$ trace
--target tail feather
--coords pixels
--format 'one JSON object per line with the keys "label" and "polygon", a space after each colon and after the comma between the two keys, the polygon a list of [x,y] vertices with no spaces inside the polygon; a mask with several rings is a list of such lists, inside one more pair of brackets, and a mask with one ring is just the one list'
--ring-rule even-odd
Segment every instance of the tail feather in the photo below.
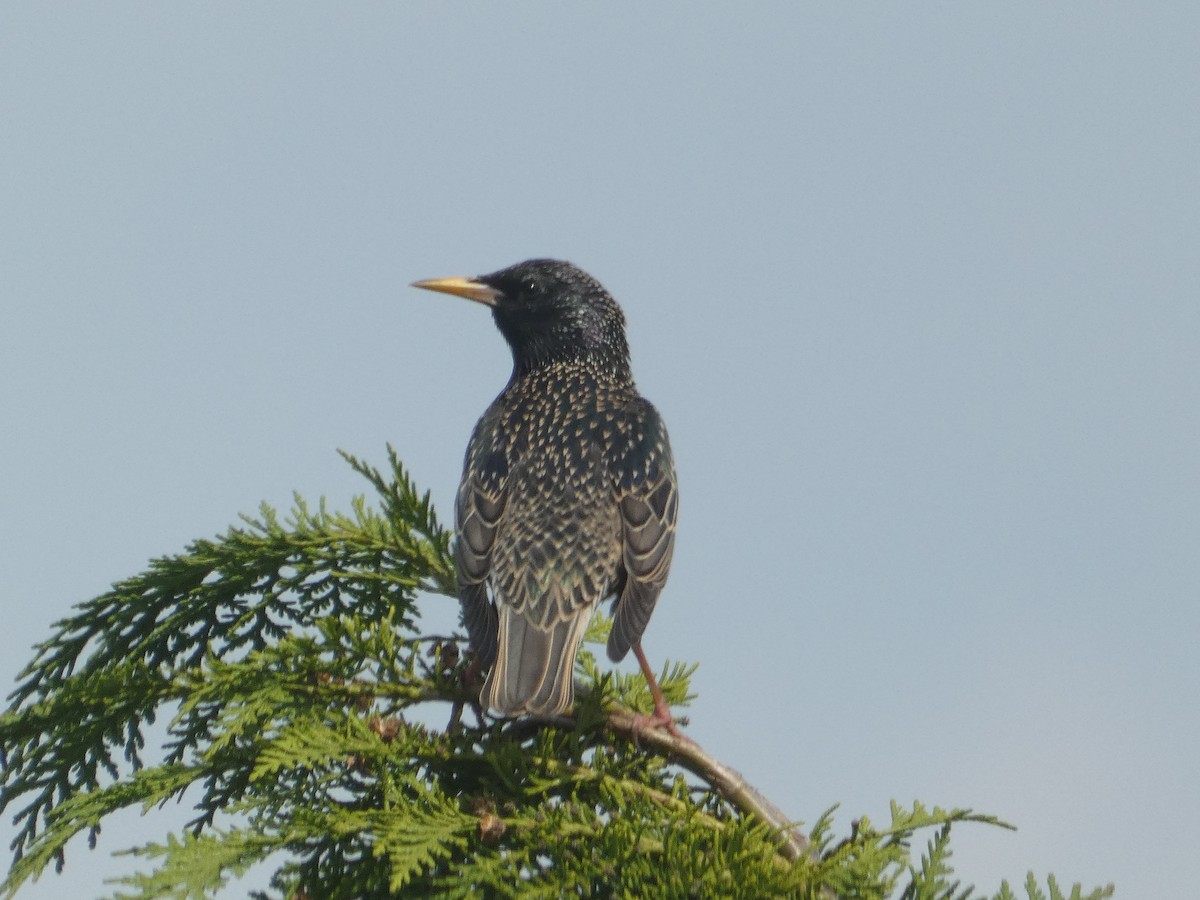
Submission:
{"label": "tail feather", "polygon": [[573,703],[573,676],[576,653],[589,621],[589,610],[585,609],[546,628],[540,628],[512,610],[501,606],[499,610],[498,646],[495,662],[484,686],[482,697],[485,705],[500,715],[511,716],[527,715],[550,716],[566,713]]}

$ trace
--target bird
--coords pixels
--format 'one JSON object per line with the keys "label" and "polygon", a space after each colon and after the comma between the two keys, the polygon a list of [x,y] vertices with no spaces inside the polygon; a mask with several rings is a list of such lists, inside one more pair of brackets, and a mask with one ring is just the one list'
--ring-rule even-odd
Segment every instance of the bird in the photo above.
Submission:
{"label": "bird", "polygon": [[481,705],[499,716],[547,718],[567,713],[574,703],[573,672],[578,649],[594,610],[611,597],[615,604],[606,655],[618,663],[632,648],[654,699],[654,715],[635,717],[635,730],[658,727],[682,737],[642,650],[641,639],[667,579],[673,555],[679,499],[676,471],[666,428],[656,408],[640,395],[634,382],[622,308],[597,280],[570,262],[533,258],[486,275],[422,280],[412,286],[467,298],[490,307],[495,324],[512,351],[513,369],[507,384],[479,419],[468,443],[456,504],[455,566],[462,618],[477,665],[488,673],[481,692]]}

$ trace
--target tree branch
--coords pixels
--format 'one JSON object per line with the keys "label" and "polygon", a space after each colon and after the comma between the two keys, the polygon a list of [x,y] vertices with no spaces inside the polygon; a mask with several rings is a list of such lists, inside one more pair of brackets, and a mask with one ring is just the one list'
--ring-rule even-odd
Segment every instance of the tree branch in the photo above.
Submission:
{"label": "tree branch", "polygon": [[707,782],[725,799],[737,808],[752,815],[777,832],[780,840],[780,852],[790,860],[796,860],[809,851],[810,843],[806,835],[794,827],[793,820],[749,783],[739,772],[724,764],[703,749],[700,745],[689,739],[681,739],[660,728],[634,731],[635,714],[627,710],[615,709],[609,712],[607,725],[612,731],[637,743],[648,745],[669,756],[681,766]]}
{"label": "tree branch", "polygon": [[[740,773],[718,760],[691,739],[675,737],[663,728],[635,730],[635,713],[622,707],[614,707],[608,712],[606,726],[613,733],[640,745],[646,745],[669,757],[680,766],[708,783],[719,795],[736,808],[755,817],[776,832],[780,843],[780,853],[789,860],[795,860],[812,851],[808,837],[794,826],[794,821],[748,782]],[[547,725],[569,729],[577,727],[575,717],[557,716],[543,719],[524,719],[514,723],[514,732],[534,731]]]}

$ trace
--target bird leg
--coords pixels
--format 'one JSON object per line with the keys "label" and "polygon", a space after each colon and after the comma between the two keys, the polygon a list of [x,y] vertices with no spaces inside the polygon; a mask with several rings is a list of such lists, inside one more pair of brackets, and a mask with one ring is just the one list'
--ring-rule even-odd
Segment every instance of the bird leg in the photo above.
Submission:
{"label": "bird leg", "polygon": [[661,690],[639,642],[633,645],[633,649],[654,701],[654,714],[650,716],[634,715],[632,730],[635,741],[639,733],[646,728],[663,727],[673,736],[681,740],[691,742],[677,727]]}

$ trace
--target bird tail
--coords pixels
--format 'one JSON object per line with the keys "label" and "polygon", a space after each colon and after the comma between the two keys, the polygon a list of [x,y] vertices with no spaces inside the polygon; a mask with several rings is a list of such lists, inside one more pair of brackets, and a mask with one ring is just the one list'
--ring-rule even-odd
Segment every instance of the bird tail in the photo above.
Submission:
{"label": "bird tail", "polygon": [[586,609],[544,628],[538,627],[519,613],[501,605],[499,609],[498,648],[495,661],[481,694],[484,705],[500,715],[515,716],[526,714],[537,716],[550,716],[566,713],[573,703],[573,676],[576,653],[590,618]]}

